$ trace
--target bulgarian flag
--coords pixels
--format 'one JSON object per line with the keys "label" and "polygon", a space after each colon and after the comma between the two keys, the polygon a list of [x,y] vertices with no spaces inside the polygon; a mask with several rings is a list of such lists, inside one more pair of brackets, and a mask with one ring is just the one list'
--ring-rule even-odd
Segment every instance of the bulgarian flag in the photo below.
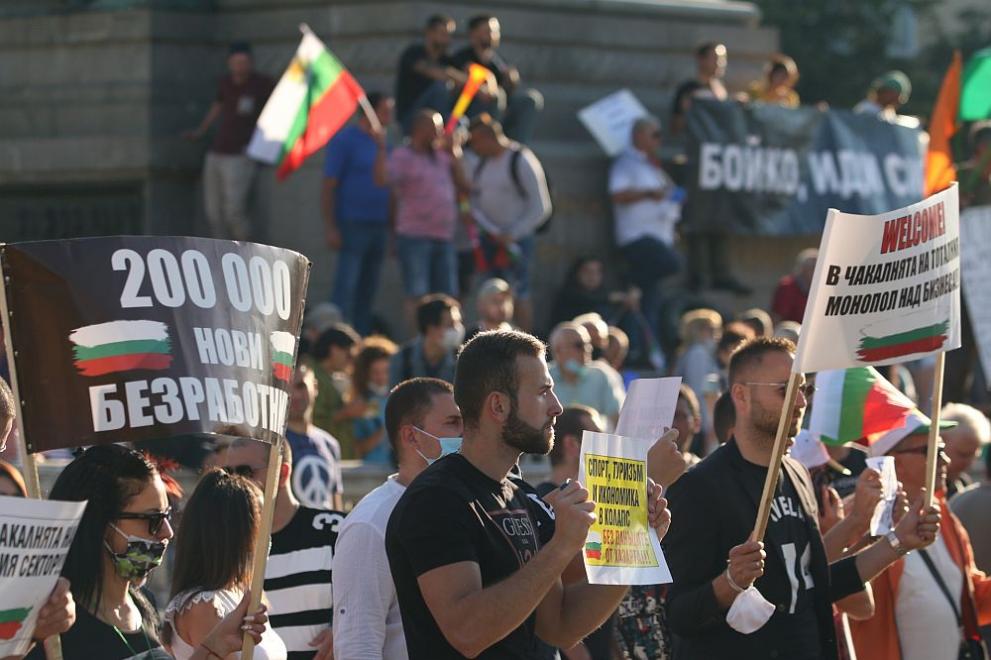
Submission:
{"label": "bulgarian flag", "polygon": [[915,403],[888,381],[874,367],[857,367],[845,369],[818,372],[815,379],[816,391],[813,400],[809,431],[826,444],[840,445],[860,440],[868,445],[884,434],[894,429],[904,427],[917,410]]}
{"label": "bulgarian flag", "polygon": [[98,376],[137,369],[160,370],[168,369],[172,361],[171,346],[166,323],[149,320],[126,320],[102,323],[78,328],[70,332],[69,339],[73,345],[74,363],[83,376]]}
{"label": "bulgarian flag", "polygon": [[584,547],[586,558],[598,560],[601,559],[602,541],[601,535],[596,532],[589,532],[586,543]]}
{"label": "bulgarian flag", "polygon": [[246,154],[254,159],[277,166],[277,177],[281,180],[300,167],[306,158],[323,147],[354,113],[366,93],[341,63],[307,27],[302,25],[303,37],[291,62],[278,83],[260,115]]}
{"label": "bulgarian flag", "polygon": [[867,335],[861,337],[857,354],[860,360],[867,362],[878,362],[895,358],[930,352],[941,349],[948,338],[949,326],[949,320],[945,320],[938,323],[919,327],[911,330],[892,334],[875,336]]}
{"label": "bulgarian flag", "polygon": [[271,358],[272,362],[273,374],[275,378],[287,382],[291,380],[292,375],[296,337],[290,333],[282,331],[275,331],[270,334],[270,341],[272,348],[272,353]]}
{"label": "bulgarian flag", "polygon": [[29,607],[25,608],[17,608],[4,610],[0,610],[0,640],[10,640],[15,637],[32,608]]}

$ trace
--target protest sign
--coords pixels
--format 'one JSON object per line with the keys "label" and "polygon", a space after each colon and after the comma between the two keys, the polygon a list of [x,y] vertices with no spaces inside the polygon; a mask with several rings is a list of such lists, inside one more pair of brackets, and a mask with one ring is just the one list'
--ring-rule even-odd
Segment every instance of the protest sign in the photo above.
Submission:
{"label": "protest sign", "polygon": [[616,429],[616,434],[622,436],[657,440],[673,422],[681,380],[680,376],[666,378],[636,379],[630,385],[622,407]]}
{"label": "protest sign", "polygon": [[793,370],[796,374],[860,366],[893,364],[956,348],[960,346],[960,239],[957,184],[916,204],[876,216],[858,216],[830,210],[809,295]]}
{"label": "protest sign", "polygon": [[80,445],[162,438],[192,433],[218,433],[272,442],[284,432],[290,382],[305,299],[309,261],[296,252],[264,245],[196,238],[156,237],[111,237],[5,245],[0,252],[6,283],[5,294],[16,383],[27,450],[34,452]]}
{"label": "protest sign", "polygon": [[0,496],[0,578],[4,586],[0,593],[0,657],[19,656],[26,653],[31,641],[39,611],[46,602],[56,583],[73,539],[77,527],[85,509],[86,502],[65,502]]}
{"label": "protest sign", "polygon": [[636,119],[647,116],[648,112],[629,89],[621,89],[579,110],[578,118],[599,144],[609,157],[614,157],[630,145],[632,125]]}
{"label": "protest sign", "polygon": [[881,536],[886,534],[894,528],[893,515],[898,488],[898,481],[896,473],[894,457],[890,456],[879,456],[866,458],[867,467],[877,470],[881,475],[881,501],[877,504],[870,523],[870,535],[875,536]]}
{"label": "protest sign", "polygon": [[991,278],[991,205],[964,209],[960,215],[961,253],[960,258],[963,288],[963,296],[984,374],[991,374],[991,287],[987,286]]}
{"label": "protest sign", "polygon": [[851,213],[874,214],[911,204],[923,196],[923,152],[920,130],[885,122],[874,116],[833,109],[824,111],[811,107],[793,109],[762,103],[747,104],[695,99],[687,116],[689,169],[686,184],[689,202],[683,213],[684,226],[690,231],[709,229],[738,234],[773,235],[798,235],[819,234],[828,208],[840,208]]}
{"label": "protest sign", "polygon": [[655,532],[649,525],[647,494],[647,452],[655,440],[584,431],[582,441],[579,479],[589,491],[591,500],[596,503],[596,520],[589,530],[583,552],[588,581],[593,584],[632,585],[670,583],[672,579]]}

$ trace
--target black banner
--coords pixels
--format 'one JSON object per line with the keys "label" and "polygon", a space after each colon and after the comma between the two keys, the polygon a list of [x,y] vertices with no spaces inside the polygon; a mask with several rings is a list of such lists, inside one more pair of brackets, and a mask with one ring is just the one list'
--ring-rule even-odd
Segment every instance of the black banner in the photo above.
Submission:
{"label": "black banner", "polygon": [[150,237],[110,237],[3,245],[0,255],[6,283],[6,296],[27,448],[33,452],[83,445],[166,438],[191,433],[216,433],[271,442],[284,432],[290,383],[305,301],[310,262],[294,251],[254,244],[196,238]]}
{"label": "black banner", "polygon": [[688,197],[682,228],[687,231],[721,231],[734,234],[779,235],[804,235],[821,233],[828,208],[856,214],[877,214],[917,202],[923,197],[923,153],[919,129],[885,122],[873,116],[842,110],[823,111],[810,107],[788,109],[773,105],[695,100],[688,115],[689,148]]}

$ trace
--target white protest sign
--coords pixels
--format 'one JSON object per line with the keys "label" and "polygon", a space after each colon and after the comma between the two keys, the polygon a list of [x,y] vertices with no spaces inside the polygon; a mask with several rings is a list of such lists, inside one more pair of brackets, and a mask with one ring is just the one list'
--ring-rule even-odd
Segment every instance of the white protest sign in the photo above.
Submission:
{"label": "white protest sign", "polygon": [[806,373],[868,365],[883,365],[906,361],[960,347],[960,258],[959,211],[957,184],[914,205],[879,215],[861,216],[829,210],[792,371]]}
{"label": "white protest sign", "polygon": [[632,125],[635,120],[648,115],[647,111],[629,89],[622,89],[601,99],[582,109],[577,113],[579,119],[596,140],[602,149],[611,157],[615,157],[629,145]]}
{"label": "white protest sign", "polygon": [[647,494],[647,452],[655,440],[646,438],[635,438],[585,431],[582,439],[579,479],[589,491],[590,497],[596,504],[596,522],[591,526],[582,552],[589,584],[648,585],[671,583],[672,579],[656,533],[649,525]]}
{"label": "white protest sign", "polygon": [[57,581],[77,527],[85,509],[86,502],[64,502],[0,496],[0,581],[4,587],[0,591],[0,657],[19,656],[25,653],[30,643],[39,611],[47,600]]}
{"label": "white protest sign", "polygon": [[637,379],[631,383],[623,404],[616,429],[616,435],[656,440],[672,425],[681,381],[680,376],[667,378]]}
{"label": "white protest sign", "polygon": [[872,516],[870,524],[870,535],[879,536],[886,534],[894,528],[893,521],[894,507],[897,495],[898,483],[895,467],[895,458],[890,456],[867,457],[867,467],[877,470],[881,475],[882,496]]}
{"label": "white protest sign", "polygon": [[991,279],[991,206],[969,208],[962,211],[960,216],[961,250],[961,268],[963,283],[963,295],[978,350],[978,354],[985,374],[991,374],[991,287],[987,286]]}

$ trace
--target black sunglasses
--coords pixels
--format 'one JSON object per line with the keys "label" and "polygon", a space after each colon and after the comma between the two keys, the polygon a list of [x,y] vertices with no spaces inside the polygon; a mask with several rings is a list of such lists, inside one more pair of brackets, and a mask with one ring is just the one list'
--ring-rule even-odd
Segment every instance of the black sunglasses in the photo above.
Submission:
{"label": "black sunglasses", "polygon": [[158,534],[167,519],[171,524],[173,513],[172,507],[168,507],[165,511],[157,512],[138,513],[130,512],[123,512],[117,515],[117,520],[131,519],[148,521],[148,528],[150,535],[154,536]]}
{"label": "black sunglasses", "polygon": [[[913,448],[896,450],[889,451],[889,454],[913,454],[926,455],[928,452],[928,445],[924,445]],[[946,444],[937,444],[937,454],[944,452],[946,447]]]}

